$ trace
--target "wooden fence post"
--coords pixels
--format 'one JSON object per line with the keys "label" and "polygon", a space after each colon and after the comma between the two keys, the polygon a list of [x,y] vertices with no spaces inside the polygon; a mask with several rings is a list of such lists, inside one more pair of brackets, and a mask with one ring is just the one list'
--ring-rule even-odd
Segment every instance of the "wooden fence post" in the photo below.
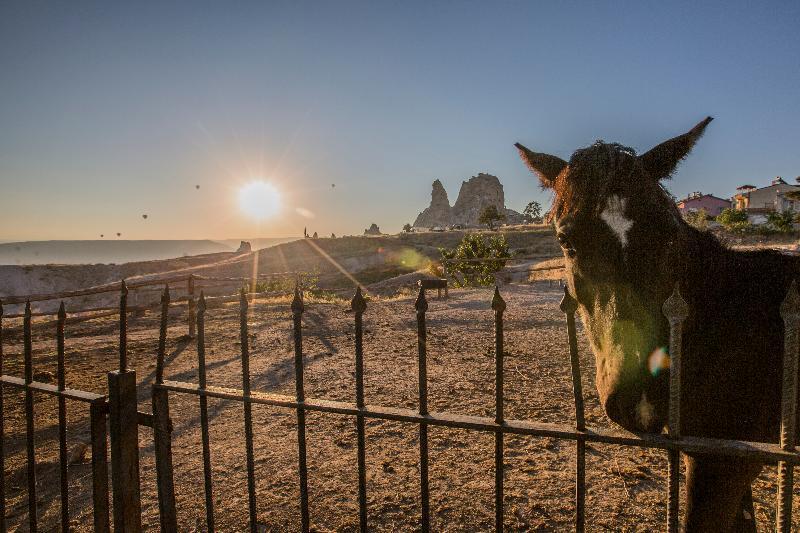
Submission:
{"label": "wooden fence post", "polygon": [[127,369],[127,288],[123,280],[120,301],[120,323],[119,370],[108,373],[113,500],[114,529],[118,532],[139,532],[141,528],[141,509],[139,475],[138,424],[138,417],[136,381],[136,371]]}
{"label": "wooden fence post", "polygon": [[107,441],[107,428],[105,408],[104,402],[96,402],[91,404],[90,409],[92,480],[94,531],[98,533],[106,533],[110,531],[108,496],[109,489],[108,484]]}

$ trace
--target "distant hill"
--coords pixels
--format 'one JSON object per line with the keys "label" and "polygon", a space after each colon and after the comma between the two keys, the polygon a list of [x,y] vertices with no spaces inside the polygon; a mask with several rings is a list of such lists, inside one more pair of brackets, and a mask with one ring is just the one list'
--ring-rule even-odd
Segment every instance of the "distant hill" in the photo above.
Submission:
{"label": "distant hill", "polygon": [[[68,240],[12,242],[0,244],[0,265],[65,264],[120,264],[132,262],[159,260],[206,254],[236,251],[242,239],[228,239],[219,241],[209,240]],[[249,239],[254,250],[294,240],[290,238],[273,238],[271,239]]]}

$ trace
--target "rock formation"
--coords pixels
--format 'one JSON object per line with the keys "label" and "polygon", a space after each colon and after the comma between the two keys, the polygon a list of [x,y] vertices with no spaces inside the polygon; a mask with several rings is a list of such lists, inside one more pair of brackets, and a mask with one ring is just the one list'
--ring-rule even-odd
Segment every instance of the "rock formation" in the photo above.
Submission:
{"label": "rock formation", "polygon": [[439,179],[435,179],[432,186],[431,201],[430,206],[421,212],[416,219],[413,225],[415,227],[423,227],[446,226],[451,224],[451,209],[446,191]]}
{"label": "rock formation", "polygon": [[381,232],[377,224],[374,223],[373,222],[369,228],[364,230],[364,235],[381,235]]}
{"label": "rock formation", "polygon": [[523,215],[505,207],[503,186],[497,177],[486,173],[481,173],[462,183],[456,202],[451,209],[446,192],[438,179],[433,182],[433,187],[430,206],[419,214],[414,224],[415,227],[429,228],[436,226],[449,226],[458,224],[464,226],[480,226],[478,220],[482,211],[490,205],[496,206],[499,212],[506,216],[506,223],[515,224],[522,223],[524,219]]}
{"label": "rock formation", "polygon": [[237,248],[237,253],[250,253],[252,250],[251,243],[247,241],[241,241],[238,250]]}

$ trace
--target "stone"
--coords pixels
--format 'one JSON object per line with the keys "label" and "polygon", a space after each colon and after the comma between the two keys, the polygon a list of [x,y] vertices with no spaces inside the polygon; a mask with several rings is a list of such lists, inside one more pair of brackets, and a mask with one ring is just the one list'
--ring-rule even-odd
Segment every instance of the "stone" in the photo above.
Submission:
{"label": "stone", "polygon": [[431,202],[429,206],[418,215],[413,225],[415,227],[423,227],[446,226],[450,224],[451,216],[451,208],[447,194],[440,180],[436,179],[432,185]]}
{"label": "stone", "polygon": [[483,210],[493,204],[506,218],[503,222],[510,224],[519,224],[524,222],[524,216],[520,213],[505,207],[503,186],[496,176],[484,172],[479,174],[462,183],[457,199],[454,205],[450,207],[446,191],[438,179],[434,181],[430,206],[420,213],[413,226],[425,228],[455,226],[472,227],[481,226],[478,220]]}
{"label": "stone", "polygon": [[238,250],[237,248],[237,253],[250,253],[252,250],[251,243],[247,241],[241,241]]}
{"label": "stone", "polygon": [[364,235],[380,235],[382,234],[377,224],[373,223],[372,223],[370,227],[364,231]]}

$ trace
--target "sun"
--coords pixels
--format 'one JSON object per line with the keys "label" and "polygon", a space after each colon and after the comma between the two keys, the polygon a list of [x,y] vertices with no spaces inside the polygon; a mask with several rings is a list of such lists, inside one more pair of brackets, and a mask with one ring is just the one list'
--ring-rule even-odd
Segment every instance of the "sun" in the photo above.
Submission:
{"label": "sun", "polygon": [[243,186],[239,191],[239,204],[240,208],[244,213],[253,218],[259,220],[269,218],[275,215],[279,212],[281,204],[281,199],[279,191],[271,184],[267,182],[258,180],[259,181],[253,181]]}

